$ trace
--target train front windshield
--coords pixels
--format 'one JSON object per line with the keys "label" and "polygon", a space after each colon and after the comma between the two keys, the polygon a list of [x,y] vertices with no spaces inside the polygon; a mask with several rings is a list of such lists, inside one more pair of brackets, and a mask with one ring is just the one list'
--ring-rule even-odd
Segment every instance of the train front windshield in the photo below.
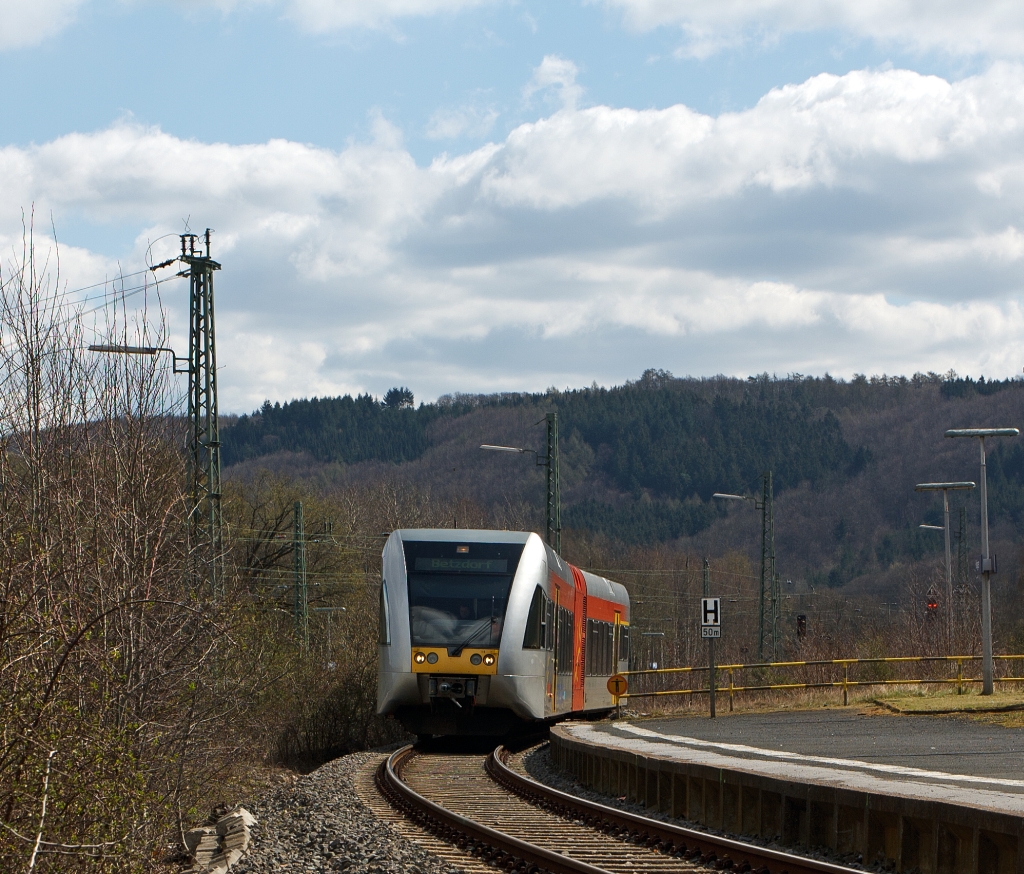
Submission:
{"label": "train front windshield", "polygon": [[405,542],[404,546],[407,572],[412,645],[443,646],[455,651],[467,647],[496,647],[499,643],[511,586],[524,544],[499,544],[440,542]]}

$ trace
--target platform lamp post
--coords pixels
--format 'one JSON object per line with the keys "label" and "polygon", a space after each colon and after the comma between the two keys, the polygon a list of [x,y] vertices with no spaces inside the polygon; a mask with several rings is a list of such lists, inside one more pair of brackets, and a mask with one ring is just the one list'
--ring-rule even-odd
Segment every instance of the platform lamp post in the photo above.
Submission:
{"label": "platform lamp post", "polygon": [[982,555],[981,560],[982,582],[982,607],[983,695],[990,695],[994,692],[991,623],[991,596],[990,577],[994,567],[994,563],[989,553],[986,464],[985,437],[1016,436],[1020,433],[1018,428],[998,428],[994,429],[950,429],[945,432],[946,438],[965,437],[979,438],[981,475],[980,481]]}
{"label": "platform lamp post", "polygon": [[[189,373],[188,359],[177,356],[173,349],[166,347],[150,347],[107,344],[93,344],[88,347],[89,351],[117,354],[140,355],[154,356],[160,352],[170,353],[172,357],[172,369],[175,374]],[[179,369],[179,363],[184,364],[184,369]]]}
{"label": "platform lamp post", "polygon": [[484,450],[534,455],[536,465],[546,468],[546,542],[555,552],[560,554],[560,537],[561,533],[558,452],[558,436],[557,413],[547,413],[545,419],[547,427],[546,454],[542,455],[533,449],[487,444],[481,444],[479,448]]}
{"label": "platform lamp post", "polygon": [[758,662],[764,663],[765,621],[765,604],[766,596],[770,595],[772,622],[772,661],[777,660],[778,640],[778,626],[781,600],[778,580],[775,571],[774,525],[773,516],[773,488],[771,471],[767,471],[762,474],[762,496],[760,502],[754,496],[714,493],[712,497],[719,499],[747,501],[753,502],[755,509],[760,509],[762,514],[761,565],[758,617]]}
{"label": "platform lamp post", "polygon": [[[949,482],[945,483],[920,483],[915,486],[915,491],[921,492],[942,490],[943,498],[944,524],[941,529],[944,533],[945,557],[946,602],[947,654],[952,654],[953,636],[953,592],[951,566],[951,554],[949,520],[949,509],[948,492],[952,490],[973,490],[976,486],[975,482]],[[922,528],[934,529],[940,526],[921,525]]]}

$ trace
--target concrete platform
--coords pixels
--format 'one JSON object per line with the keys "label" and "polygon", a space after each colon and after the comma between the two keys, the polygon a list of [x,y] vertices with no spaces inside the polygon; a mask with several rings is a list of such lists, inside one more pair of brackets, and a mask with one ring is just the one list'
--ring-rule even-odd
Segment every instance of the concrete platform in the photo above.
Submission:
{"label": "concrete platform", "polygon": [[848,708],[837,710],[725,715],[713,721],[704,718],[561,724],[551,731],[553,761],[592,788],[724,831],[779,839],[784,845],[826,847],[864,863],[887,862],[900,871],[977,874],[1024,874],[1024,731],[959,719],[864,715]]}

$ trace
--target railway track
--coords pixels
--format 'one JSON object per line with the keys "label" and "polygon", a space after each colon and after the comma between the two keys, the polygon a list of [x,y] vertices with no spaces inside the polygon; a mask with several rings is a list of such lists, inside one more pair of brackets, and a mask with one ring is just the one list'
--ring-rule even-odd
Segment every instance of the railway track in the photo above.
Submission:
{"label": "railway track", "polygon": [[572,796],[539,783],[508,767],[509,752],[501,746],[488,755],[423,753],[410,746],[394,752],[380,767],[376,784],[390,802],[423,827],[474,856],[506,870],[535,874],[546,872],[556,874],[660,874],[709,869],[766,874],[852,874],[853,869],[793,855],[651,819]]}

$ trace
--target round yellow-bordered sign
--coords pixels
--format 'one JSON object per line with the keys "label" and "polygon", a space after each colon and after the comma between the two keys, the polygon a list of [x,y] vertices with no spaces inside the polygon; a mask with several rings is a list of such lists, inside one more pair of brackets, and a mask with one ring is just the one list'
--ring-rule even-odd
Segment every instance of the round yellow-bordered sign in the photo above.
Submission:
{"label": "round yellow-bordered sign", "polygon": [[613,696],[620,697],[626,694],[628,689],[627,679],[619,673],[610,677],[607,682],[607,686],[608,690]]}

